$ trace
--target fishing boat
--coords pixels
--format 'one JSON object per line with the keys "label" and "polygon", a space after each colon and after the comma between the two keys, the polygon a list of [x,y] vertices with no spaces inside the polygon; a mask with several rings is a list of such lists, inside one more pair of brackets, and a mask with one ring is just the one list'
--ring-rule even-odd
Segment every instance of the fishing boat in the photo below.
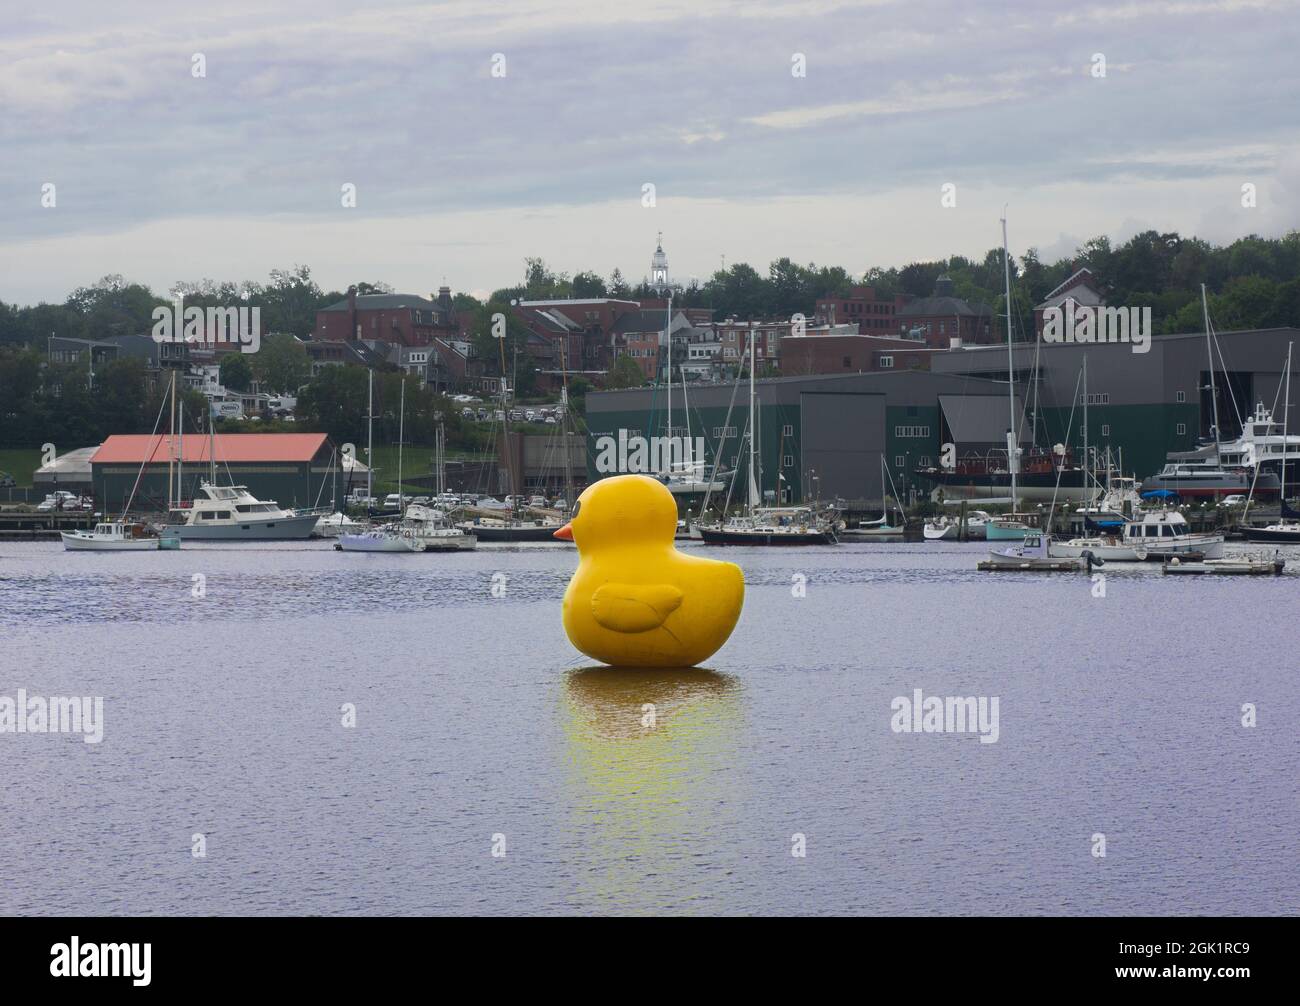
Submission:
{"label": "fishing boat", "polygon": [[71,551],[93,551],[110,552],[159,550],[161,546],[158,534],[142,524],[118,521],[96,523],[93,530],[62,531],[61,536],[65,549]]}
{"label": "fishing boat", "polygon": [[1036,533],[1026,536],[1018,543],[998,548],[991,548],[986,559],[976,564],[980,571],[1038,571],[1043,572],[1058,571],[1073,572],[1088,571],[1095,565],[1104,565],[1104,561],[1087,551],[1080,557],[1058,557],[1051,554],[1049,536]]}
{"label": "fishing boat", "polygon": [[1036,531],[1039,514],[1026,512],[1012,512],[987,520],[984,526],[985,538],[990,541],[1012,541],[1019,540]]}
{"label": "fishing boat", "polygon": [[[163,540],[154,528],[138,522],[128,522],[125,515],[129,512],[145,468],[151,455],[150,450],[141,464],[130,494],[124,505],[121,520],[97,522],[92,530],[62,531],[61,536],[65,550],[107,552],[173,550],[179,547],[179,540]],[[176,376],[173,372],[170,393],[173,414],[172,427],[175,431],[175,386]],[[164,398],[156,420],[153,435],[159,434],[163,409],[168,399]],[[171,487],[169,475],[169,493]]]}

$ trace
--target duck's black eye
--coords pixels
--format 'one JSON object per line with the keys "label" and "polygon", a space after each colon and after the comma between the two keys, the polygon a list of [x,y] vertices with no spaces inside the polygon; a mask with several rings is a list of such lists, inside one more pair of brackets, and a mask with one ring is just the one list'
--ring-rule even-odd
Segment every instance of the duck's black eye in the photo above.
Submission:
{"label": "duck's black eye", "polygon": [[581,505],[581,501],[575,501],[573,508],[570,515],[570,521],[576,519],[579,513]]}

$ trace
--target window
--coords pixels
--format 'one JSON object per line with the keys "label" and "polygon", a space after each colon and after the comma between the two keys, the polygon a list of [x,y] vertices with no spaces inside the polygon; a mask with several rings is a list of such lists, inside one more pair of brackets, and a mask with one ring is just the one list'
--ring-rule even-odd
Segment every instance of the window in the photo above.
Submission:
{"label": "window", "polygon": [[879,365],[881,369],[889,369],[893,367],[893,357],[889,355],[882,355],[879,359]]}
{"label": "window", "polygon": [[736,437],[736,426],[719,427],[715,426],[713,429],[713,435],[715,439],[721,439],[725,437]]}
{"label": "window", "polygon": [[1177,403],[1185,403],[1186,399],[1185,391],[1180,390],[1176,392],[1176,399]]}
{"label": "window", "polygon": [[1109,424],[1103,424],[1101,427],[1101,437],[1110,437],[1110,428]]}
{"label": "window", "polygon": [[911,425],[901,425],[895,427],[895,438],[928,438],[930,434],[929,426]]}
{"label": "window", "polygon": [[782,466],[784,468],[792,468],[794,464],[794,460],[792,455],[783,455]]}
{"label": "window", "polygon": [[929,468],[932,464],[931,458],[928,456],[920,456],[918,460],[918,465],[923,468]]}
{"label": "window", "polygon": [[1176,433],[1181,436],[1186,434],[1186,425],[1182,423],[1178,423],[1176,427]]}
{"label": "window", "polygon": [[905,464],[905,456],[899,455],[894,457],[894,462],[895,466],[900,469],[904,468]]}
{"label": "window", "polygon": [[1095,405],[1103,405],[1109,403],[1109,393],[1098,393],[1096,394],[1090,393],[1084,396],[1081,396],[1081,400],[1080,404]]}
{"label": "window", "polygon": [[793,428],[792,424],[785,424],[782,428],[782,436],[793,436]]}

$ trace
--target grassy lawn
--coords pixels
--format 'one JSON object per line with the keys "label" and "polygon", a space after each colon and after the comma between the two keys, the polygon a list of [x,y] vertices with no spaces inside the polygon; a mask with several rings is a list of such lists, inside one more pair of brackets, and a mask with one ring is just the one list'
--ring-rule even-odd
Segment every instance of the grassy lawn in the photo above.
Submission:
{"label": "grassy lawn", "polygon": [[0,449],[0,471],[8,473],[14,477],[18,487],[30,487],[32,483],[32,474],[41,465],[41,453],[39,449],[31,449]]}

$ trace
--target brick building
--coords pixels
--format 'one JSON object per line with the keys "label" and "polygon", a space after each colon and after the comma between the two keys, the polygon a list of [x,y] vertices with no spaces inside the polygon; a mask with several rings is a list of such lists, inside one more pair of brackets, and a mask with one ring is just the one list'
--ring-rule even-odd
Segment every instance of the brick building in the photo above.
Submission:
{"label": "brick building", "polygon": [[408,346],[430,345],[435,339],[458,336],[462,319],[454,307],[449,287],[442,286],[435,301],[409,294],[380,294],[358,295],[353,287],[346,298],[318,311],[313,336],[316,340],[329,341],[373,340]]}
{"label": "brick building", "polygon": [[952,281],[946,274],[938,278],[932,296],[912,300],[895,310],[895,333],[901,336],[909,335],[922,339],[933,348],[949,348],[955,339],[965,344],[977,344],[995,342],[998,336],[993,324],[991,306],[982,304],[971,304],[955,295]]}
{"label": "brick building", "polygon": [[833,325],[856,324],[860,335],[887,335],[897,331],[895,315],[909,300],[908,296],[900,295],[890,299],[878,299],[872,286],[857,285],[852,287],[847,297],[825,297],[817,299],[815,309],[815,319],[818,323]]}

